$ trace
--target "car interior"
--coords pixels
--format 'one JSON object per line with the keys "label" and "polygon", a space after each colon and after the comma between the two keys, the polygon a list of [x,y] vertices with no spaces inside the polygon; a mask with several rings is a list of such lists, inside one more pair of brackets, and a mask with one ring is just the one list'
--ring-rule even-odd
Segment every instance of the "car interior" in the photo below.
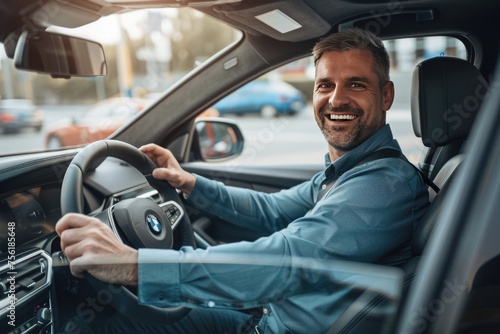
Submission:
{"label": "car interior", "polygon": [[[138,306],[134,289],[119,287],[118,297],[109,299],[109,287],[91,277],[86,280],[74,278],[68,270],[53,226],[65,212],[78,212],[95,216],[114,228],[125,241],[137,247],[179,248],[185,245],[204,248],[222,243],[257,240],[264,232],[237,227],[195,207],[180,196],[177,191],[157,182],[151,176],[153,165],[135,149],[147,143],[155,143],[171,150],[185,170],[237,187],[273,192],[296,185],[318,172],[318,166],[299,161],[295,164],[261,165],[240,165],[235,170],[218,163],[242,153],[244,138],[236,123],[222,119],[196,119],[199,114],[239,87],[280,66],[310,55],[313,45],[325,35],[354,27],[372,31],[384,40],[428,36],[451,36],[461,41],[467,50],[467,60],[445,55],[423,60],[413,70],[411,86],[411,114],[414,134],[426,148],[416,166],[440,188],[438,192],[428,188],[431,204],[412,241],[412,258],[396,269],[401,278],[398,297],[365,289],[327,333],[497,333],[500,329],[500,279],[497,268],[500,251],[494,241],[496,224],[486,215],[496,207],[495,150],[495,117],[490,110],[498,107],[495,74],[500,46],[495,35],[500,22],[496,17],[500,6],[496,0],[471,1],[427,0],[390,1],[366,0],[272,0],[187,1],[167,0],[92,0],[64,1],[0,0],[0,39],[8,57],[34,68],[31,63],[15,56],[20,46],[29,44],[30,32],[43,34],[49,26],[73,27],[87,24],[101,17],[143,8],[168,7],[189,7],[242,31],[241,38],[190,72],[106,140],[80,147],[0,155],[0,285],[3,295],[0,301],[0,333],[50,333],[84,331],[92,334],[111,315],[117,312],[155,319],[160,322],[167,316],[175,320],[186,314],[187,308],[160,309]],[[159,245],[153,240],[139,240],[129,230],[127,217],[139,206],[142,211],[145,205],[149,210],[165,210],[172,225],[172,234]],[[202,127],[219,125],[236,134],[233,149],[215,160],[205,153]],[[15,328],[9,325],[9,278],[16,272]],[[277,12],[293,19],[274,27],[263,14]],[[51,72],[54,78],[66,78],[76,74],[63,69]],[[15,247],[9,236],[15,226]]]}

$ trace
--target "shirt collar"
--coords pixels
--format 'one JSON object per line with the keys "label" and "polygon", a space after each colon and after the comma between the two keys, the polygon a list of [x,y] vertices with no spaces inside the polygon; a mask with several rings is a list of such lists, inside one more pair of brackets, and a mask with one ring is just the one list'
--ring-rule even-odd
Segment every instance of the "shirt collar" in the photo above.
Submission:
{"label": "shirt collar", "polygon": [[397,142],[394,138],[389,124],[386,124],[371,136],[359,145],[350,151],[349,151],[336,160],[331,162],[328,152],[325,156],[325,177],[329,178],[333,177],[337,178],[344,172],[351,168],[354,164],[373,152],[379,149],[388,147],[400,150],[399,144]]}

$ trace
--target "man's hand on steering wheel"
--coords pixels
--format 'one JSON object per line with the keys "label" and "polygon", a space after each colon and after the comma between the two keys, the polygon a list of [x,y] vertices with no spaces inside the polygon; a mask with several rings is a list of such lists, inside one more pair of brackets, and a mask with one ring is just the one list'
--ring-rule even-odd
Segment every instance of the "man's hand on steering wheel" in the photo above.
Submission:
{"label": "man's hand on steering wheel", "polygon": [[101,281],[113,284],[118,284],[130,286],[137,286],[138,282],[138,271],[137,267],[138,257],[138,251],[120,242],[110,228],[97,219],[81,214],[69,213],[61,218],[56,225],[56,231],[61,239],[61,247],[66,256],[70,261],[70,268],[73,275],[80,278],[84,278],[84,273],[87,272]]}
{"label": "man's hand on steering wheel", "polygon": [[159,167],[155,169],[152,174],[154,178],[167,181],[172,187],[181,190],[184,194],[189,195],[194,188],[196,179],[193,175],[183,170],[176,159],[170,151],[155,144],[149,144],[139,148],[139,150],[153,160]]}
{"label": "man's hand on steering wheel", "polygon": [[[146,145],[142,151],[129,144],[113,140],[102,140],[88,145],[75,156],[66,170],[61,189],[61,211],[63,216],[56,225],[56,230],[61,238],[61,247],[69,260],[72,274],[78,277],[85,277],[96,291],[107,289],[114,295],[110,303],[116,310],[137,321],[143,321],[153,324],[169,324],[182,319],[191,309],[182,306],[164,307],[140,304],[136,295],[124,286],[138,285],[138,248],[169,249],[182,246],[196,247],[194,236],[190,221],[176,187],[188,194],[194,187],[195,177],[182,169],[171,152],[154,145]],[[141,197],[124,199],[105,209],[93,217],[83,216],[85,199],[83,192],[87,172],[92,171],[108,157],[118,158],[129,164],[144,176],[149,185],[159,193],[160,203]],[[174,244],[174,232],[178,241]]]}

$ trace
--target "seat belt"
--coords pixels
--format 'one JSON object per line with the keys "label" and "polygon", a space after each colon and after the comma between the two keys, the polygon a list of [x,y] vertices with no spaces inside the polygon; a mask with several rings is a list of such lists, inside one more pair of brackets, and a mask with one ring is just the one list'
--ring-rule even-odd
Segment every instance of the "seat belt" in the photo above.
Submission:
{"label": "seat belt", "polygon": [[[366,163],[380,159],[394,157],[402,159],[410,164],[418,173],[421,177],[423,181],[437,193],[439,192],[439,188],[427,175],[410,162],[407,159],[399,150],[389,148],[385,148],[373,152],[367,156],[363,158],[350,167],[350,169],[361,165]],[[334,185],[338,178],[336,178],[331,182],[327,184],[323,188],[318,195],[316,202],[318,202],[330,189]]]}

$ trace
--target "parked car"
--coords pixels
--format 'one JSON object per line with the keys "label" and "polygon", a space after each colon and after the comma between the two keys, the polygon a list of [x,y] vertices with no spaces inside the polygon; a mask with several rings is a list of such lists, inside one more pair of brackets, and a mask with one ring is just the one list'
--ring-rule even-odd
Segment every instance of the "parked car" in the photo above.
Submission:
{"label": "parked car", "polygon": [[25,99],[5,99],[0,101],[0,130],[4,133],[15,133],[27,128],[33,128],[36,132],[40,131],[43,125],[43,112],[34,105],[32,101]]}
{"label": "parked car", "polygon": [[107,138],[139,112],[147,105],[148,100],[124,97],[114,97],[98,102],[86,110],[80,118],[74,118],[63,120],[52,124],[45,134],[45,146],[49,149],[55,149],[68,146],[72,146],[85,144]]}
{"label": "parked car", "polygon": [[219,101],[213,107],[219,111],[220,115],[233,114],[237,115],[252,114],[259,114],[263,117],[268,118],[284,115],[294,115],[302,111],[306,105],[306,101],[303,93],[291,85],[283,81],[263,79],[261,80],[255,80],[243,86]]}
{"label": "parked car", "polygon": [[[341,294],[353,298],[336,308],[316,300],[293,305],[288,318],[297,320],[295,333],[314,333],[302,320],[317,323],[316,313],[321,307],[326,319],[337,318],[326,333],[445,334],[500,333],[500,223],[500,130],[500,49],[498,40],[500,0],[437,0],[292,0],[163,1],[87,0],[0,0],[0,37],[7,59],[2,59],[3,88],[6,84],[5,62],[22,77],[20,69],[49,74],[36,88],[45,93],[44,83],[54,82],[49,99],[62,103],[89,86],[94,92],[100,83],[71,76],[112,74],[117,65],[112,61],[129,47],[140,45],[140,52],[127,54],[124,63],[142,65],[138,76],[152,84],[161,77],[159,68],[179,67],[172,77],[200,59],[208,59],[168,88],[158,99],[105,140],[75,148],[46,151],[22,150],[0,156],[0,333],[96,333],[108,319],[120,313],[134,321],[153,323],[179,320],[192,308],[234,308],[250,314],[269,313],[267,296],[253,294],[252,286],[259,287],[257,276],[262,265],[302,269],[291,289],[300,288],[304,278],[318,278],[329,284],[307,284],[309,290],[320,288],[330,294]],[[135,148],[152,142],[169,149],[185,170],[239,188],[273,192],[300,184],[325,168],[324,164],[308,163],[299,145],[315,151],[304,119],[286,137],[286,148],[275,153],[274,164],[214,163],[244,154],[258,161],[257,153],[281,132],[289,130],[289,119],[265,119],[256,133],[257,142],[245,151],[239,125],[256,120],[240,118],[238,123],[213,118],[197,119],[198,115],[239,87],[287,63],[310,56],[312,46],[325,36],[351,27],[370,30],[386,41],[393,58],[393,79],[401,68],[414,68],[414,85],[410,91],[415,129],[405,133],[426,146],[416,167],[441,187],[420,226],[415,226],[415,238],[408,242],[410,260],[392,265],[337,258],[330,262],[321,255],[309,258],[237,254],[229,254],[215,262],[223,268],[235,263],[249,269],[248,297],[234,303],[220,304],[218,300],[208,301],[180,288],[189,298],[168,309],[139,304],[135,288],[101,284],[89,275],[86,280],[70,275],[54,225],[66,212],[77,212],[101,219],[127,244],[140,243],[144,235],[154,248],[196,247],[207,249],[215,245],[257,240],[268,232],[237,226],[192,204],[172,188],[154,182],[150,176],[153,166]],[[105,63],[99,46],[84,40],[55,35],[63,29],[82,38],[94,29],[100,37],[118,36]],[[135,9],[152,9],[168,6],[165,16],[143,13],[149,20],[142,25],[118,15],[141,14]],[[460,65],[437,69],[419,61],[428,53],[443,55],[430,61]],[[168,213],[168,223],[160,226],[141,205]],[[130,223],[121,226],[112,223],[117,215],[125,216],[130,202],[142,204],[133,208]],[[354,250],[361,245],[354,233],[335,248]],[[147,28],[143,35],[154,36],[154,43],[142,45],[136,38],[140,26]],[[220,284],[211,284],[202,267],[197,279],[220,291]],[[381,212],[388,209],[382,192],[373,202]],[[153,295],[163,304],[169,291],[139,291]],[[178,281],[180,276],[166,274],[144,278],[156,282],[165,276]],[[46,49],[36,47],[44,42],[64,41]],[[356,203],[347,203],[354,217],[360,216]],[[68,52],[58,44],[69,47],[94,52]],[[223,36],[230,36],[222,48],[214,48]],[[209,135],[216,123],[221,136]],[[185,261],[201,262],[200,258],[184,256]],[[413,39],[415,48],[408,52],[408,39]],[[159,239],[165,229],[172,240]],[[112,35],[113,23],[122,23]],[[286,292],[276,300],[287,302]],[[285,284],[275,281],[276,290]],[[245,308],[249,300],[255,307]],[[464,53],[456,52],[459,43]],[[224,298],[233,291],[223,291]],[[85,31],[77,29],[87,24]]]}

